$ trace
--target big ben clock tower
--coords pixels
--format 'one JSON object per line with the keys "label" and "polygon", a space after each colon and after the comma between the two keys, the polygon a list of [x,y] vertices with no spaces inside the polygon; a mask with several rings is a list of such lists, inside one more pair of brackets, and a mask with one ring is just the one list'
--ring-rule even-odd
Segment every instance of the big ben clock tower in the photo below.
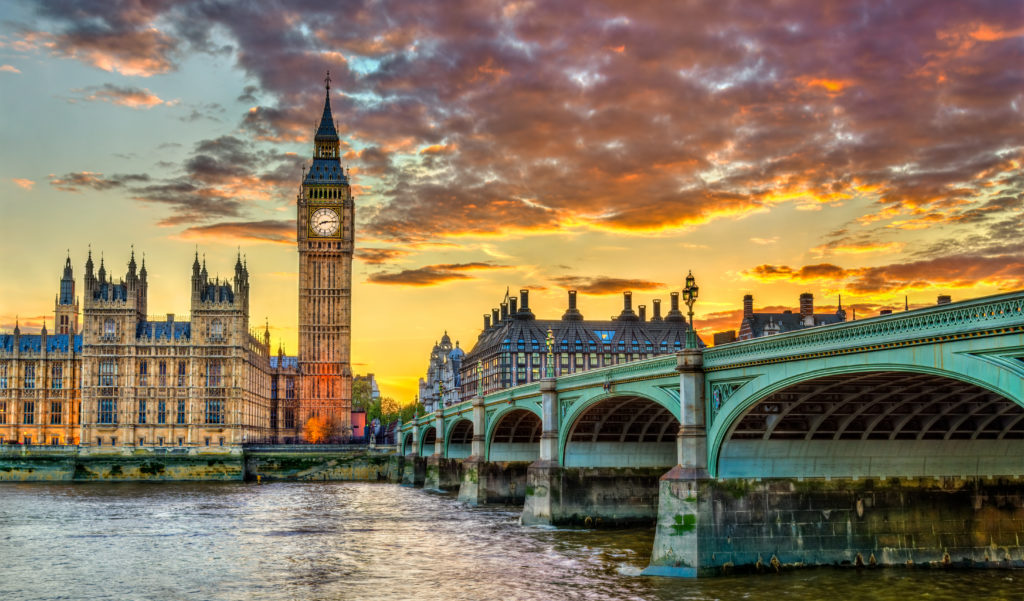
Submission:
{"label": "big ben clock tower", "polygon": [[299,259],[299,348],[298,358],[301,380],[299,403],[299,428],[312,416],[332,418],[342,427],[338,434],[350,433],[351,387],[351,268],[354,244],[354,204],[347,176],[340,163],[340,142],[333,120],[330,103],[330,77],[325,78],[326,96],[322,117],[314,139],[314,155],[311,167],[305,174],[297,200],[297,240]]}

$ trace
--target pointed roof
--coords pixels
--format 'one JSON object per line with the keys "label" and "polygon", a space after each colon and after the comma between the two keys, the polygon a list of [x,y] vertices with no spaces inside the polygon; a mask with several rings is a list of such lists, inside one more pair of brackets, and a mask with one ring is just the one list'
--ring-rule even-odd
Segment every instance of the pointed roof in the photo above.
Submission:
{"label": "pointed roof", "polygon": [[338,140],[339,138],[335,127],[330,104],[330,77],[328,71],[325,80],[325,87],[326,91],[324,107],[322,117],[319,126],[315,135],[315,140]]}
{"label": "pointed roof", "polygon": [[70,256],[69,250],[64,268],[62,279],[67,280],[73,279],[73,274]]}

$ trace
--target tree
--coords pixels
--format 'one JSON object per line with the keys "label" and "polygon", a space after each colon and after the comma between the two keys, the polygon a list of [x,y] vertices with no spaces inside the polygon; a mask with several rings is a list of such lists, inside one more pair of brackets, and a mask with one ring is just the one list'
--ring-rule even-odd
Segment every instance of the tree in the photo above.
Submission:
{"label": "tree", "polygon": [[380,399],[380,405],[381,421],[384,423],[389,423],[399,417],[401,409],[397,401],[390,397],[384,397]]}
{"label": "tree", "polygon": [[374,402],[372,395],[372,391],[369,379],[358,375],[352,382],[352,408],[355,410],[365,410],[369,416],[370,407]]}
{"label": "tree", "polygon": [[311,416],[304,425],[303,434],[307,442],[314,444],[319,444],[328,442],[341,434],[339,421],[331,417]]}
{"label": "tree", "polygon": [[407,423],[413,420],[416,415],[421,415],[425,413],[425,408],[422,403],[416,402],[401,407],[399,415],[403,423]]}

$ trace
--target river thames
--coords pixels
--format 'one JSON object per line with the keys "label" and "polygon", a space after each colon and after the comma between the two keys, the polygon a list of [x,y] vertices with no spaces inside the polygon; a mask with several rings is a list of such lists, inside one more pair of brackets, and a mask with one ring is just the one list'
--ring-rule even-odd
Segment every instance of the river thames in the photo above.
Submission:
{"label": "river thames", "polygon": [[520,527],[516,508],[468,508],[449,496],[384,483],[278,483],[10,484],[0,485],[0,599],[7,601],[55,599],[82,600],[403,600],[407,599],[486,600],[632,599],[675,600],[950,599],[1024,599],[1024,572],[921,569],[865,570],[822,568],[767,575],[734,576],[696,581],[641,577],[653,541],[653,530],[558,530]]}

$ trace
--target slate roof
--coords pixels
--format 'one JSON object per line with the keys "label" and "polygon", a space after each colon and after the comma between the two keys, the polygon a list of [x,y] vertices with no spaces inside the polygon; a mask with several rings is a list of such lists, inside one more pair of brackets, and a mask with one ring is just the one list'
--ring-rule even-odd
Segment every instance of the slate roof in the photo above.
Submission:
{"label": "slate roof", "polygon": [[124,284],[115,284],[107,282],[99,285],[93,292],[93,299],[98,300],[111,301],[120,300],[122,301],[127,300],[127,286]]}
{"label": "slate roof", "polygon": [[315,135],[315,140],[338,140],[338,135],[334,123],[330,103],[329,88],[326,95],[323,112],[320,124]]}
{"label": "slate roof", "polygon": [[[75,335],[69,343],[70,336],[66,334],[47,335],[46,347],[47,353],[66,353],[71,343],[75,353],[81,353],[82,345],[81,335]],[[42,334],[22,334],[19,339],[19,352],[38,354],[42,352]],[[13,334],[0,334],[0,352],[14,353],[14,342],[15,338]]]}
{"label": "slate roof", "polygon": [[201,295],[201,301],[206,302],[234,302],[234,294],[229,284],[207,284],[203,289]]}
{"label": "slate roof", "polygon": [[[285,369],[298,369],[298,360],[296,356],[281,356],[281,367]],[[279,366],[278,356],[270,356],[270,367],[274,369],[278,368]]]}
{"label": "slate roof", "polygon": [[163,339],[169,340],[173,337],[174,340],[190,340],[191,336],[191,322],[149,321],[142,321],[137,324],[136,331],[136,338]]}
{"label": "slate roof", "polygon": [[[484,356],[507,345],[507,350],[546,351],[545,341],[548,328],[552,330],[555,342],[554,352],[654,352],[673,352],[684,347],[688,325],[684,322],[565,320],[522,320],[511,318],[483,332],[472,350],[466,355],[465,363],[471,365]],[[699,346],[703,346],[698,337]]]}
{"label": "slate roof", "polygon": [[[770,323],[778,325],[779,333],[792,331],[810,327],[803,324],[803,318],[800,314],[788,311],[781,313],[755,313],[750,317],[741,322],[741,330],[745,321],[749,325],[753,338],[764,336],[765,329]],[[845,312],[813,314],[814,326],[841,323],[845,321]]]}
{"label": "slate roof", "polygon": [[303,184],[309,185],[347,184],[348,180],[341,165],[339,158],[326,158],[320,157],[314,159],[310,168],[307,172],[304,179]]}

